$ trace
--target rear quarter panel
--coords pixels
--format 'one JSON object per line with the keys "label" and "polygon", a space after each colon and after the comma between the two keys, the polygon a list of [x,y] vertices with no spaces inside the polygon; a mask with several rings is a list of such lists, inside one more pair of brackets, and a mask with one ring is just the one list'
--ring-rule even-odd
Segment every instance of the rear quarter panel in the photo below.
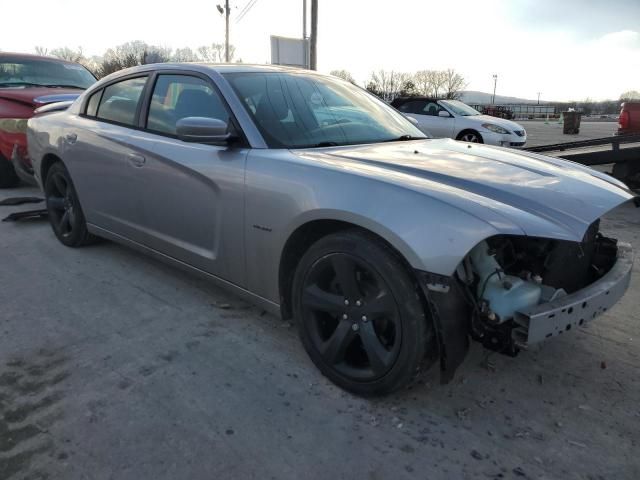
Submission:
{"label": "rear quarter panel", "polygon": [[45,180],[42,176],[42,170],[43,158],[48,155],[52,154],[60,158],[64,158],[64,142],[62,141],[68,120],[68,112],[57,112],[31,118],[28,122],[27,131],[27,142],[28,152],[31,159],[34,170],[34,177],[42,189]]}

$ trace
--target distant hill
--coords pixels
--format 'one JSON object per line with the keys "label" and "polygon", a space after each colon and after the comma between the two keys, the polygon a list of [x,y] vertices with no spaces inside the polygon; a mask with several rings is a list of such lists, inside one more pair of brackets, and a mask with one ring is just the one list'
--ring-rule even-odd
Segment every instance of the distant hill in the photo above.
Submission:
{"label": "distant hill", "polygon": [[[468,104],[491,104],[492,94],[478,91],[462,91],[461,101],[462,101]],[[509,104],[513,103],[526,104],[536,104],[538,100],[533,100],[515,97],[496,95],[495,102],[497,104]],[[539,102],[545,104],[549,102]]]}

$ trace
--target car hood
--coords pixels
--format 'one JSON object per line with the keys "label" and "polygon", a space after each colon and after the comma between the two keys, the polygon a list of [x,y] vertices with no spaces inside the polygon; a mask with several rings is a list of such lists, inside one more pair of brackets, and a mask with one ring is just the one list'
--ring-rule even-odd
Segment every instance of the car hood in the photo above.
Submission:
{"label": "car hood", "polygon": [[525,130],[523,126],[515,122],[508,120],[492,116],[486,115],[472,115],[474,116],[459,117],[466,120],[470,120],[477,123],[481,124],[485,123],[489,123],[500,126],[512,132],[518,130]]}
{"label": "car hood", "polygon": [[50,103],[74,100],[84,91],[80,89],[54,88],[38,87],[30,87],[28,88],[0,88],[0,99],[8,100],[35,108]]}
{"label": "car hood", "polygon": [[321,162],[356,174],[370,176],[420,192],[456,207],[488,222],[500,232],[581,241],[589,225],[609,210],[634,197],[624,184],[601,172],[564,160],[503,148],[459,142],[448,139],[439,139],[317,149],[299,150],[295,152],[313,162]]}

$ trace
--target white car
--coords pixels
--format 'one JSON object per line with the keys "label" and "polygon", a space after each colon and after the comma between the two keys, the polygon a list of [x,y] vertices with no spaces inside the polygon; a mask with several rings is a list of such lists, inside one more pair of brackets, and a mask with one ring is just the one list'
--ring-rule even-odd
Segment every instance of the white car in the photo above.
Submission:
{"label": "white car", "polygon": [[526,142],[526,131],[522,126],[512,121],[482,114],[464,103],[457,100],[440,100],[422,97],[404,97],[393,100],[392,105],[406,116],[416,121],[419,128],[425,133],[435,138],[451,138],[469,142],[508,147],[523,147]]}

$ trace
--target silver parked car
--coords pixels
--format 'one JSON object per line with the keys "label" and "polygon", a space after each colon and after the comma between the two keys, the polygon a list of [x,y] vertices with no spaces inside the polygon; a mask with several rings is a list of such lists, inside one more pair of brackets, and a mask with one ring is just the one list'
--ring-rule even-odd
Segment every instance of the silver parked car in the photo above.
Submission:
{"label": "silver parked car", "polygon": [[523,152],[445,139],[429,140],[401,114],[362,89],[336,78],[306,71],[269,66],[164,64],[138,67],[107,76],[88,90],[65,111],[38,115],[28,122],[28,141],[35,174],[44,191],[53,231],[63,244],[77,248],[99,236],[119,242],[206,277],[285,318],[296,318],[303,345],[318,368],[337,385],[359,394],[382,394],[407,385],[419,370],[439,359],[442,381],[449,380],[467,352],[471,338],[491,349],[512,355],[527,346],[579,326],[610,308],[627,290],[632,264],[630,247],[600,234],[598,218],[634,196],[623,184],[604,174],[566,161]]}

